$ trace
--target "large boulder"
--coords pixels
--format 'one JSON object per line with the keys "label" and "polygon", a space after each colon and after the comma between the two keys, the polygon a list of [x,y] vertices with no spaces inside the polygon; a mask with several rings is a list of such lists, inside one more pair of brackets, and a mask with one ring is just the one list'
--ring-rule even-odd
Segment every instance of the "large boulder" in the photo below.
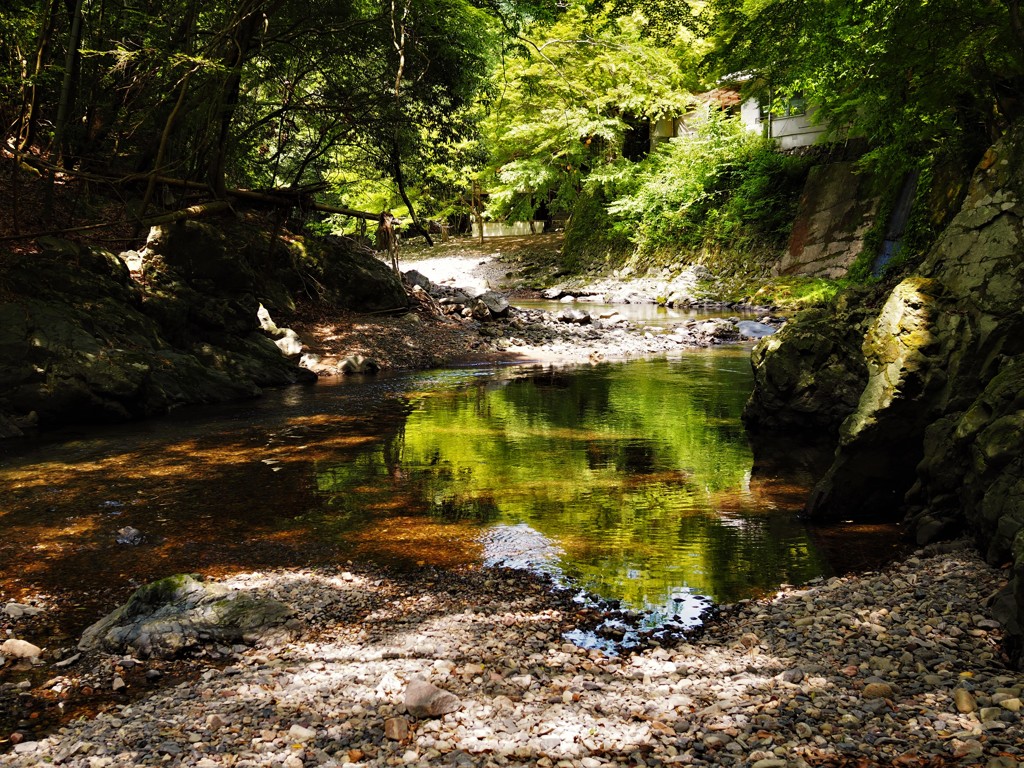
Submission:
{"label": "large boulder", "polygon": [[146,288],[145,301],[147,312],[158,319],[171,340],[179,344],[190,344],[210,331],[232,334],[247,334],[259,329],[256,274],[245,259],[239,257],[237,249],[229,248],[227,238],[220,228],[196,220],[152,227],[144,248],[140,251]]}
{"label": "large boulder", "polygon": [[851,293],[843,294],[831,307],[804,310],[774,334],[764,338],[755,346],[751,357],[755,380],[755,387],[743,411],[743,420],[751,431],[764,433],[774,431],[836,434],[841,423],[855,408],[868,375],[861,349],[864,331],[874,312],[861,303],[862,295]]}
{"label": "large boulder", "polygon": [[[120,420],[158,414],[185,403],[213,403],[257,395],[263,386],[288,384],[312,375],[289,362],[271,341],[256,331],[255,306],[251,320],[242,323],[242,310],[235,306],[224,310],[225,327],[217,327],[217,320],[197,321],[193,303],[203,303],[182,278],[164,278],[169,272],[153,274],[156,294],[134,282],[122,260],[107,252],[53,239],[41,241],[41,254],[8,256],[0,264],[0,279],[7,288],[0,302],[0,413],[5,414],[4,424],[23,423],[34,411],[42,426],[70,421]],[[162,291],[178,279],[183,292]],[[219,300],[209,299],[205,304],[211,314]]]}
{"label": "large boulder", "polygon": [[143,657],[174,658],[207,642],[223,643],[256,642],[271,635],[287,634],[282,628],[293,615],[293,609],[275,599],[248,592],[232,590],[222,585],[205,583],[190,575],[179,574],[156,581],[139,588],[126,603],[86,629],[78,646],[79,650],[101,650],[114,653],[130,653]]}
{"label": "large boulder", "polygon": [[336,308],[362,312],[376,312],[408,307],[409,300],[400,277],[388,266],[368,252],[334,243],[321,244],[315,269],[322,287],[320,299]]}
{"label": "large boulder", "polygon": [[[315,380],[316,376],[290,359],[300,347],[292,337],[284,350],[261,329],[257,313],[261,303],[288,312],[302,294],[335,308],[368,312],[405,307],[408,300],[400,280],[383,263],[348,240],[306,242],[297,237],[270,237],[258,223],[231,219],[210,223],[185,220],[151,229],[145,247],[122,257],[55,238],[41,238],[39,254],[2,254],[0,269],[0,438],[19,436],[25,424],[53,425],[70,421],[109,421],[155,415],[182,404],[220,402],[258,395],[263,387]],[[126,262],[142,277],[135,281]]]}
{"label": "large boulder", "polygon": [[945,346],[937,332],[937,315],[944,309],[939,282],[926,278],[912,277],[897,285],[863,339],[862,354],[869,374],[855,409],[842,423],[836,461],[816,488],[808,504],[808,511],[812,516],[834,518],[855,514],[891,518],[913,480],[915,468],[923,453],[922,437],[929,415],[924,403],[936,394],[935,361],[944,357]]}

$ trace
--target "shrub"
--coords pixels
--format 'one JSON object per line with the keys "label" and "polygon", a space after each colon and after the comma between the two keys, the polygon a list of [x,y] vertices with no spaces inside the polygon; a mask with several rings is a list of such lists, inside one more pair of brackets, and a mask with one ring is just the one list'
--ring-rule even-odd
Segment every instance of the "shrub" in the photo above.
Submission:
{"label": "shrub", "polygon": [[620,168],[598,179],[615,196],[607,209],[615,221],[615,229],[630,238],[642,254],[668,248],[680,250],[769,248],[782,247],[786,242],[809,165],[808,159],[778,154],[771,141],[747,131],[738,120],[713,111],[707,117],[695,123],[693,135],[670,140],[631,170]]}

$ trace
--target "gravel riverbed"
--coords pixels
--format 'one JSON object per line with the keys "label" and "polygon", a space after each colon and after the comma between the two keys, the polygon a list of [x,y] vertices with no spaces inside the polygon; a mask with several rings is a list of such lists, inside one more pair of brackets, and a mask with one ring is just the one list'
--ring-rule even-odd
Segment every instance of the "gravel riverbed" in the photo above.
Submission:
{"label": "gravel riverbed", "polygon": [[[1004,583],[1005,573],[987,566],[971,550],[948,547],[940,553],[922,551],[882,572],[837,578],[785,589],[770,598],[726,607],[701,640],[616,657],[576,647],[562,638],[581,618],[571,601],[534,579],[503,570],[428,571],[402,576],[357,569],[272,571],[231,577],[233,585],[270,594],[296,608],[297,634],[250,648],[221,648],[221,661],[196,660],[196,677],[179,684],[155,685],[100,714],[65,724],[47,737],[21,742],[0,757],[0,766],[26,767],[50,763],[85,768],[144,765],[225,766],[524,766],[597,768],[604,765],[687,765],[775,767],[813,765],[964,765],[1000,768],[1024,760],[1024,732],[1020,714],[1024,676],[1003,666],[999,625],[988,616],[987,603]],[[76,675],[93,677],[97,685],[134,687],[152,661],[89,654],[66,668],[53,670],[52,689]],[[442,696],[444,714],[429,717],[408,695],[409,683],[419,677],[456,697]],[[0,695],[18,693],[9,682]]]}

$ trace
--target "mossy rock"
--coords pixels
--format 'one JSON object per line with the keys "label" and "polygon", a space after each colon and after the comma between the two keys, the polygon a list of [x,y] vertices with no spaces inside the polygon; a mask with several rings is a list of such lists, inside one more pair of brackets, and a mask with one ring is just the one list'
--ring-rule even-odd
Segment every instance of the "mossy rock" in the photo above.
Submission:
{"label": "mossy rock", "polygon": [[190,574],[177,574],[140,587],[127,602],[88,628],[84,633],[78,647],[82,650],[102,650],[114,653],[133,653],[141,657],[171,658],[187,652],[206,642],[222,643],[255,642],[267,635],[278,634],[295,613],[290,607],[272,598],[238,590],[230,590],[220,584],[208,584]]}
{"label": "mossy rock", "polygon": [[849,295],[829,307],[810,309],[800,313],[777,333],[761,340],[754,348],[751,358],[755,381],[755,387],[743,411],[743,420],[750,430],[760,432],[778,430],[835,435],[842,423],[855,408],[867,379],[867,371],[862,352],[863,330],[874,314],[874,310],[859,303],[854,296]]}

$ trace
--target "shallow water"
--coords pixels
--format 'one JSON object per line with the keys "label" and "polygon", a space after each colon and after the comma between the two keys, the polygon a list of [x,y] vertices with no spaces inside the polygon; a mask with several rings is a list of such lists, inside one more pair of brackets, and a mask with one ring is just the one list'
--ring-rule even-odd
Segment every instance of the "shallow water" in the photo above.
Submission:
{"label": "shallow water", "polygon": [[[543,569],[559,580],[658,617],[688,620],[710,600],[733,601],[844,569],[856,541],[881,560],[893,531],[861,531],[833,549],[796,519],[814,470],[799,454],[779,450],[758,467],[738,417],[751,386],[748,348],[738,347],[695,352],[678,359],[557,369],[532,367],[465,369],[344,381],[282,390],[242,405],[189,409],[166,419],[110,427],[69,430],[0,452],[0,486],[10,490],[0,511],[0,601],[44,596],[75,601],[80,614],[65,629],[75,633],[144,581],[187,570],[211,575],[263,567],[363,561],[403,567],[509,564]],[[141,530],[146,538],[138,547],[116,544],[117,532],[127,525]]]}

